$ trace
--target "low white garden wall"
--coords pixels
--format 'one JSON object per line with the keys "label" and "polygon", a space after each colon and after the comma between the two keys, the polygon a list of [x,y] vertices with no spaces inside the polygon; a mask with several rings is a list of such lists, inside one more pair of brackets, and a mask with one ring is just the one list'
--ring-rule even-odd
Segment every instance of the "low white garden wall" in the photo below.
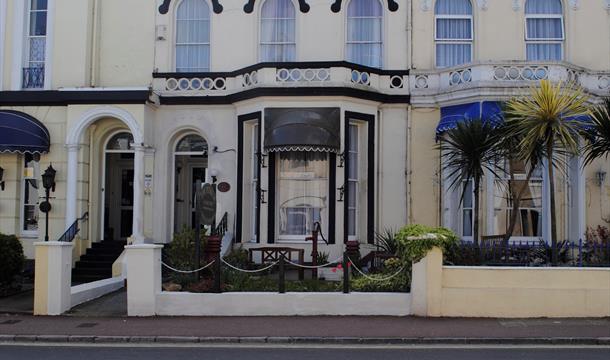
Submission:
{"label": "low white garden wall", "polygon": [[124,277],[120,276],[74,286],[71,287],[71,307],[93,300],[107,294],[121,289],[124,285]]}
{"label": "low white garden wall", "polygon": [[413,265],[412,284],[413,314],[423,316],[533,318],[540,317],[556,318],[579,317],[610,317],[610,268],[520,267],[492,267],[442,266],[442,250],[433,248],[423,260]]}
{"label": "low white garden wall", "polygon": [[191,316],[294,316],[335,315],[346,316],[351,315],[406,316],[411,313],[410,306],[411,302],[410,295],[406,293],[363,293],[353,292],[349,294],[337,293],[291,293],[233,292],[217,294],[208,294],[177,292],[161,292],[156,298],[156,315]]}

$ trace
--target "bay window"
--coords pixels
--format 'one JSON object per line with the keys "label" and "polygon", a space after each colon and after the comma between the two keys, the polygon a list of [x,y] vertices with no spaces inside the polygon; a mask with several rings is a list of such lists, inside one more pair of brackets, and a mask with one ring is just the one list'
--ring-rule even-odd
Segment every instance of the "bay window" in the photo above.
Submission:
{"label": "bay window", "polygon": [[288,151],[279,153],[278,160],[278,170],[279,174],[277,182],[279,221],[279,240],[297,240],[304,241],[306,236],[310,235],[315,223],[326,224],[328,204],[329,161],[327,152],[309,151]]}

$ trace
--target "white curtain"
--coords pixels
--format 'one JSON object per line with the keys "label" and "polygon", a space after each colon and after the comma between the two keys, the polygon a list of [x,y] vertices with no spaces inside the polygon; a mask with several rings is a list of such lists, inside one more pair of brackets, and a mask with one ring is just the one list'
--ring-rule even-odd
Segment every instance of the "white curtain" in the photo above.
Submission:
{"label": "white curtain", "polygon": [[378,0],[352,0],[349,5],[348,9],[347,30],[347,61],[367,66],[379,68],[382,66],[382,28],[383,8]]}
{"label": "white curtain", "polygon": [[260,45],[260,60],[264,62],[278,62],[295,61],[296,57],[295,23],[296,13],[294,6],[291,0],[266,0],[262,7],[261,16]]}
{"label": "white curtain", "polygon": [[526,36],[528,40],[527,47],[527,60],[534,61],[558,61],[562,59],[563,24],[562,23],[562,6],[560,0],[528,0],[525,7],[527,32]]}
{"label": "white curtain", "polygon": [[279,162],[279,178],[277,184],[279,203],[279,235],[285,238],[295,236],[299,239],[304,240],[303,236],[310,233],[315,222],[320,222],[324,226],[325,214],[328,204],[328,154],[323,152],[281,152]]}
{"label": "white curtain", "polygon": [[210,60],[210,19],[209,6],[205,0],[183,0],[178,7],[176,18],[176,72],[205,72],[210,70],[209,66]]}
{"label": "white curtain", "polygon": [[436,67],[450,67],[470,62],[472,57],[472,41],[473,37],[472,28],[472,5],[470,0],[438,0],[435,7],[436,23]]}

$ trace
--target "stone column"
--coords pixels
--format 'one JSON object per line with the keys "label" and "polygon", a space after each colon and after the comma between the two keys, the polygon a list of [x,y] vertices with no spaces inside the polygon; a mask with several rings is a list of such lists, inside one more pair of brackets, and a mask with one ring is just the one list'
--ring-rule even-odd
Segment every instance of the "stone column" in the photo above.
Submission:
{"label": "stone column", "polygon": [[34,315],[60,315],[71,308],[71,281],[72,259],[72,243],[62,242],[38,242],[34,244],[35,248],[35,272],[34,297]]}
{"label": "stone column", "polygon": [[125,248],[127,259],[127,292],[128,316],[154,316],[156,313],[156,296],[161,293],[161,255],[162,245],[144,244],[128,245]]}
{"label": "stone column", "polygon": [[141,145],[134,145],[133,147],[135,151],[134,160],[133,199],[133,224],[131,240],[131,244],[143,244],[145,239],[144,234],[144,171],[145,163],[144,165],[145,147]]}
{"label": "stone column", "polygon": [[78,185],[77,187],[78,173],[78,154],[80,147],[78,144],[67,144],[66,148],[68,152],[66,182],[66,201],[65,226],[67,230],[77,218],[77,193]]}

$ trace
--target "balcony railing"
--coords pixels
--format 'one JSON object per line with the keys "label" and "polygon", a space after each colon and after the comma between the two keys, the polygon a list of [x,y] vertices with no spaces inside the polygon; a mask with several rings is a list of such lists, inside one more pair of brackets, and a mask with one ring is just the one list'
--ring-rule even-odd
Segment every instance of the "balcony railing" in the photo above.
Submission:
{"label": "balcony railing", "polygon": [[30,67],[28,68],[23,68],[22,73],[22,89],[36,89],[44,87],[44,83],[45,67]]}
{"label": "balcony railing", "polygon": [[448,101],[461,101],[465,98],[482,96],[501,99],[525,93],[530,86],[534,85],[541,80],[572,82],[581,86],[590,94],[600,96],[608,96],[610,92],[610,72],[600,72],[592,71],[564,62],[539,62],[512,61],[508,62],[488,62],[474,63],[446,69],[428,70],[413,70],[410,75],[410,89],[412,104],[431,104]]}
{"label": "balcony railing", "polygon": [[407,95],[409,91],[409,70],[383,70],[366,67],[346,62],[298,62],[294,63],[263,63],[229,73],[154,73],[153,89],[158,95],[166,97],[183,96],[225,96],[256,88],[264,88],[331,87],[353,88],[388,95]]}

